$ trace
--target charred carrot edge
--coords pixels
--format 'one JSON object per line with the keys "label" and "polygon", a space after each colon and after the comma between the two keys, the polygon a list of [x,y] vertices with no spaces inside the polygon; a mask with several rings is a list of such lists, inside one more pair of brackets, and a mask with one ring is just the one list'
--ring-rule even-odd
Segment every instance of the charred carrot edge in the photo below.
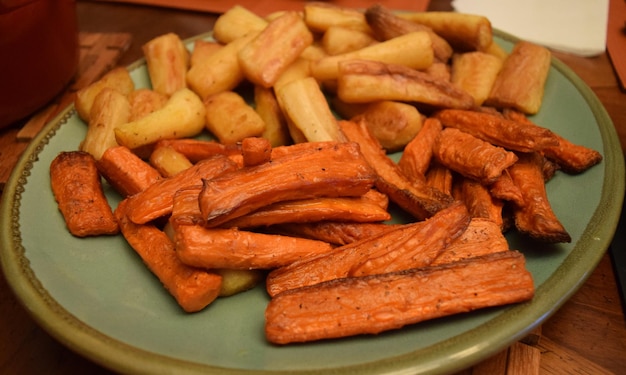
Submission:
{"label": "charred carrot edge", "polygon": [[548,129],[531,124],[514,121],[508,119],[499,114],[488,113],[484,111],[480,111],[449,109],[445,109],[439,111],[434,114],[435,118],[439,119],[444,127],[453,127],[470,134],[485,141],[512,151],[527,152],[539,151],[548,147],[558,145],[558,140],[553,132]]}
{"label": "charred carrot edge", "polygon": [[[542,151],[545,157],[558,164],[563,171],[567,173],[574,174],[581,173],[602,161],[603,157],[598,151],[579,144],[575,144],[558,134],[555,135],[560,143],[556,146],[551,146],[546,148]],[[504,117],[514,121],[535,125],[524,113],[511,109],[502,110]]]}
{"label": "charred carrot edge", "polygon": [[545,242],[571,242],[571,237],[557,217],[552,208],[548,199],[543,176],[543,156],[538,153],[519,154],[520,160],[508,170],[514,182],[520,189],[524,197],[524,206],[514,206],[514,219],[516,228],[522,233]]}
{"label": "charred carrot edge", "polygon": [[453,201],[452,197],[426,184],[423,180],[409,180],[400,169],[385,153],[377,139],[372,136],[365,123],[342,120],[339,124],[342,131],[349,140],[360,145],[361,152],[368,163],[375,171],[378,176],[376,186],[378,190],[388,195],[389,199],[419,220],[427,218],[444,208],[449,206]]}
{"label": "charred carrot edge", "polygon": [[80,237],[117,234],[119,230],[116,220],[103,192],[100,177],[94,157],[88,153],[80,151],[63,152],[56,156],[50,166],[50,173],[51,187],[56,201],[69,231],[75,236]]}
{"label": "charred carrot edge", "polygon": [[164,232],[152,225],[137,225],[127,218],[128,199],[121,201],[115,211],[115,215],[119,223],[123,235],[129,244],[140,257],[150,270],[160,281],[185,312],[194,312],[202,310],[218,297],[221,287],[222,277],[217,274],[183,264],[176,254],[174,244]]}
{"label": "charred carrot edge", "polygon": [[339,279],[282,293],[271,299],[265,311],[265,333],[268,341],[279,345],[297,342],[304,342],[366,334],[375,334],[431,319],[488,307],[522,302],[532,299],[534,292],[533,278],[525,266],[524,256],[516,251],[504,251],[444,265],[371,276]]}
{"label": "charred carrot edge", "polygon": [[128,196],[136,194],[144,190],[154,183],[161,179],[160,173],[154,168],[140,158],[125,146],[117,146],[108,149],[104,152],[100,160],[96,161],[98,169],[102,175],[117,192],[124,196]]}
{"label": "charred carrot edge", "polygon": [[176,253],[182,262],[191,266],[206,268],[257,269],[270,269],[285,266],[298,260],[312,258],[329,252],[333,249],[330,244],[320,241],[277,235],[258,233],[235,229],[206,228],[200,225],[177,225],[175,229],[175,235]]}

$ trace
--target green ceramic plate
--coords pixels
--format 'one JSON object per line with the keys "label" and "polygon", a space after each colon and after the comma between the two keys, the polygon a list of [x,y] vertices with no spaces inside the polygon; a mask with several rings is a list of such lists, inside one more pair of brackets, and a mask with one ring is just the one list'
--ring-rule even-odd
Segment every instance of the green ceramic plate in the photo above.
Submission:
{"label": "green ceramic plate", "polygon": [[[44,129],[25,152],[6,187],[0,220],[2,235],[1,259],[5,275],[16,294],[39,324],[65,345],[95,362],[120,372],[171,373],[322,373],[353,374],[384,373],[449,373],[472,365],[496,353],[522,337],[558,309],[578,288],[595,267],[608,247],[617,224],[624,191],[624,169],[622,152],[610,118],[590,89],[562,63],[554,60],[547,83],[543,109],[532,119],[573,141],[598,150],[604,155],[604,162],[581,175],[571,176],[560,173],[548,183],[548,193],[556,213],[572,236],[572,244],[542,245],[513,234],[507,235],[511,246],[525,254],[536,284],[536,296],[531,302],[429,321],[375,336],[365,336],[281,347],[269,345],[263,337],[264,311],[268,298],[261,287],[233,297],[219,300],[200,313],[185,314],[120,236],[79,239],[68,234],[51,193],[48,170],[50,163],[59,152],[77,148],[87,129],[71,106]],[[137,87],[148,86],[147,71],[142,61],[130,67]],[[511,37],[499,34],[498,40],[507,50],[512,47]],[[106,190],[110,202],[114,207],[120,199],[112,190]]]}

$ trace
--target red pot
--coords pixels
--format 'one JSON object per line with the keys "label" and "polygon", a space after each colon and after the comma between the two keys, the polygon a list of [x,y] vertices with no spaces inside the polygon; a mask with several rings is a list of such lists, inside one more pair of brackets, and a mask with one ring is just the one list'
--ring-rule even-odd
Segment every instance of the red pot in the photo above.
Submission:
{"label": "red pot", "polygon": [[0,128],[10,125],[28,116],[47,103],[63,90],[71,80],[76,71],[78,63],[78,40],[75,0],[0,0]]}

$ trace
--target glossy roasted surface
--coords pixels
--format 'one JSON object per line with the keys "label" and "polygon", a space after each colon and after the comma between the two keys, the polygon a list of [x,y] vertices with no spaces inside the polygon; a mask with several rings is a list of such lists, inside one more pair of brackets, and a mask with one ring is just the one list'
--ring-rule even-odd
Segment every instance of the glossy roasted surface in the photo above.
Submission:
{"label": "glossy roasted surface", "polygon": [[[563,373],[586,369],[595,373],[603,369],[619,374],[626,365],[626,326],[624,313],[610,253],[607,253],[595,270],[577,292],[551,317],[541,326],[539,342],[534,345],[541,353],[540,364],[542,373],[558,372]],[[78,373],[107,374],[111,372],[76,354],[47,334],[30,316],[1,277],[0,288],[0,373]],[[213,14],[143,6],[87,1],[79,1],[77,11],[80,31],[94,33],[129,33],[133,39],[127,51],[122,54],[117,65],[126,66],[142,56],[141,46],[150,39],[165,32],[175,32],[185,39],[211,30],[217,16]],[[617,129],[622,148],[626,150],[626,94],[620,91],[610,60],[606,54],[591,58],[586,58],[558,53],[553,54],[577,73],[591,88],[604,105]],[[19,142],[16,138],[21,129],[14,127],[0,131],[0,186],[4,186],[7,177],[27,143]],[[430,10],[449,10],[449,1],[432,1]],[[511,353],[519,347],[515,345],[510,349]]]}

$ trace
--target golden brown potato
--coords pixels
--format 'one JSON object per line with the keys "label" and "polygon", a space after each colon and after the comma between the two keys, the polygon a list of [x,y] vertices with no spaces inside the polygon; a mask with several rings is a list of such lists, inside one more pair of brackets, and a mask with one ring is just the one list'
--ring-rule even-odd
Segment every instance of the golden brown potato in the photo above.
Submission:
{"label": "golden brown potato", "polygon": [[248,137],[260,136],[265,129],[265,124],[263,120],[255,110],[249,105],[245,101],[240,95],[232,91],[226,91],[207,97],[204,103],[206,110],[206,127],[222,144],[234,144]]}
{"label": "golden brown potato", "polygon": [[271,87],[290,64],[296,60],[305,48],[313,43],[313,36],[297,12],[287,12],[271,22],[252,40],[243,47],[238,53],[239,63],[246,78],[253,83],[266,87]]}
{"label": "golden brown potato", "polygon": [[235,5],[217,18],[213,28],[213,37],[219,42],[223,44],[227,44],[246,35],[251,32],[257,32],[262,30],[267,26],[268,22],[261,17],[240,5]]}
{"label": "golden brown potato", "polygon": [[139,89],[134,91],[129,95],[130,109],[130,116],[128,121],[135,121],[163,107],[169,98],[165,95],[161,94],[149,89]]}
{"label": "golden brown potato", "polygon": [[255,106],[256,111],[263,120],[266,126],[261,136],[269,141],[272,147],[286,145],[290,143],[290,139],[288,127],[286,120],[281,110],[273,90],[259,86],[255,86],[254,90]]}
{"label": "golden brown potato", "polygon": [[178,35],[173,33],[168,33],[152,39],[142,46],[148,72],[153,90],[161,94],[168,96],[181,89],[186,87],[186,74],[189,67],[189,52]]}
{"label": "golden brown potato", "polygon": [[523,41],[517,43],[511,53],[504,62],[485,104],[499,108],[512,108],[527,114],[534,114],[538,112],[542,104],[545,84],[548,76],[551,62],[551,53],[547,48],[528,42]]}
{"label": "golden brown potato", "polygon": [[390,101],[380,101],[368,105],[364,112],[352,120],[355,121],[364,121],[372,134],[377,138],[381,145],[389,152],[393,152],[401,150],[406,144],[410,142],[421,129],[423,116],[419,112],[416,107],[405,103]]}
{"label": "golden brown potato", "polygon": [[456,51],[484,51],[491,46],[493,39],[493,33],[491,23],[488,18],[483,16],[464,13],[441,11],[439,12],[416,12],[398,13],[399,16],[430,28],[438,35],[445,39]]}
{"label": "golden brown potato", "polygon": [[238,55],[239,51],[250,41],[254,38],[256,34],[252,33],[234,40],[218,50],[207,58],[202,60],[191,66],[187,74],[187,81],[188,87],[200,96],[204,100],[209,96],[224,91],[232,90],[244,80],[244,74],[239,64]]}
{"label": "golden brown potato", "polygon": [[[296,80],[282,86],[276,90],[276,94],[279,104],[288,120],[295,127],[294,132],[290,134],[296,143],[302,135],[308,142],[325,141],[342,141],[343,139],[335,118],[331,111],[327,101],[324,95],[315,79],[311,77]],[[300,137],[295,133],[301,132]]]}
{"label": "golden brown potato", "polygon": [[304,19],[309,28],[315,32],[323,32],[332,26],[339,26],[357,30],[370,34],[372,34],[371,30],[366,20],[363,12],[356,9],[338,6],[330,3],[312,1],[314,2],[307,2],[304,6]]}
{"label": "golden brown potato", "polygon": [[320,44],[329,55],[339,55],[361,49],[377,42],[370,34],[362,31],[339,26],[330,26],[324,33]]}
{"label": "golden brown potato", "polygon": [[164,177],[171,177],[186,169],[190,168],[193,164],[181,153],[169,146],[165,146],[163,147],[156,147],[150,155],[150,164]]}
{"label": "golden brown potato", "polygon": [[109,148],[118,146],[115,136],[115,128],[120,125],[125,123],[129,120],[130,112],[130,105],[127,97],[117,90],[107,87],[102,90],[96,97],[93,103],[87,133],[84,139],[79,146],[79,150],[87,152],[93,156],[95,160],[99,160],[104,152]]}
{"label": "golden brown potato", "polygon": [[436,79],[429,74],[399,65],[363,60],[352,60],[339,63],[340,74],[338,80],[337,95],[341,100],[351,103],[360,103],[384,100],[391,100],[425,104],[436,107],[445,108],[472,108],[475,100],[467,93],[449,82]]}
{"label": "golden brown potato", "polygon": [[482,105],[489,95],[498,74],[502,66],[502,60],[496,56],[483,52],[475,51],[454,55],[452,60],[451,81],[459,87],[469,93],[474,99],[475,104],[478,106]]}
{"label": "golden brown potato", "polygon": [[118,143],[132,149],[152,144],[162,139],[192,137],[198,135],[204,128],[206,111],[204,105],[198,96],[189,89],[184,88],[174,93],[162,108],[151,113],[142,118],[135,121],[120,125],[115,128],[115,135]]}
{"label": "golden brown potato", "polygon": [[80,118],[89,123],[89,118],[92,106],[96,96],[106,87],[114,88],[124,95],[129,95],[135,88],[134,84],[127,69],[122,67],[118,67],[111,70],[98,80],[86,87],[77,91],[74,104]]}
{"label": "golden brown potato", "polygon": [[211,55],[219,50],[223,45],[217,42],[210,41],[199,39],[194,42],[194,46],[190,58],[190,66],[202,64],[202,61],[208,59]]}
{"label": "golden brown potato", "polygon": [[338,55],[325,57],[312,64],[312,74],[317,80],[321,81],[337,79],[339,72],[338,66],[340,62],[352,60],[370,60],[393,64],[402,65],[414,69],[424,69],[429,67],[433,63],[434,57],[431,40],[427,32],[419,31],[400,36],[381,43],[377,43],[355,51]]}
{"label": "golden brown potato", "polygon": [[219,295],[221,297],[228,297],[251,289],[264,280],[265,274],[260,270],[247,270],[225,269],[216,269],[213,271],[222,276],[222,283]]}

